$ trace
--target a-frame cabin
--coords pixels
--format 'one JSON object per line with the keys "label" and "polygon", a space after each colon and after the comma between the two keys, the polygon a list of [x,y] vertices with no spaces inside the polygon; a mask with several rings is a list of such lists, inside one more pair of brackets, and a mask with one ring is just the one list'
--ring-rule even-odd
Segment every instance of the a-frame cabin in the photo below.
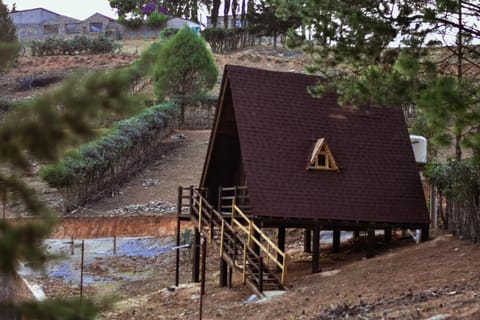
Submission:
{"label": "a-frame cabin", "polygon": [[[357,108],[340,107],[337,103],[338,96],[332,93],[320,98],[313,98],[306,90],[320,79],[302,74],[271,71],[228,65],[224,72],[218,105],[200,185],[200,190],[205,190],[205,202],[211,203],[222,216],[227,217],[233,202],[258,227],[278,228],[277,246],[282,251],[285,245],[285,228],[301,228],[305,230],[305,251],[313,251],[312,272],[319,271],[319,230],[333,230],[333,248],[338,250],[340,230],[367,231],[370,245],[374,242],[375,230],[382,229],[388,239],[393,228],[422,229],[422,240],[428,239],[429,219],[419,175],[407,129],[401,109],[364,106]],[[221,284],[227,285],[227,260],[222,268]],[[372,255],[371,246],[367,255]],[[215,229],[212,221],[210,228]]]}

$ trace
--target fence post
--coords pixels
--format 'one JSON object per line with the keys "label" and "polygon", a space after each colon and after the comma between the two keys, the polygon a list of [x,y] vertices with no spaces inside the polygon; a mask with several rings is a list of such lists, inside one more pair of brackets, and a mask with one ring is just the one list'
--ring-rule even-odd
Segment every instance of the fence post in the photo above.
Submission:
{"label": "fence post", "polygon": [[71,255],[74,255],[74,246],[75,248],[74,242],[74,238],[75,237],[71,236]]}
{"label": "fence post", "polygon": [[178,189],[177,208],[177,213],[176,234],[176,259],[175,280],[175,286],[178,287],[179,283],[179,278],[180,250],[179,245],[180,247],[180,216],[182,212],[183,189],[180,185]]}
{"label": "fence post", "polygon": [[83,277],[84,259],[84,251],[85,247],[84,242],[86,241],[82,240],[81,253],[81,258],[80,275],[80,298],[82,302],[83,296]]}
{"label": "fence post", "polygon": [[192,184],[189,188],[190,197],[189,200],[189,207],[190,215],[193,215],[193,201],[194,195],[193,191],[193,187]]}
{"label": "fence post", "polygon": [[221,229],[220,242],[220,257],[223,258],[224,239],[224,219],[222,219]]}

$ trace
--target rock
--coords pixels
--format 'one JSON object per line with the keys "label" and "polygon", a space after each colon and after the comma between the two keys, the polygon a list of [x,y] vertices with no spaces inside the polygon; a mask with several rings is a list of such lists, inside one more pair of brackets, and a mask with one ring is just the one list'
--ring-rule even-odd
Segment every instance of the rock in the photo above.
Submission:
{"label": "rock", "polygon": [[440,314],[433,316],[425,320],[441,320],[446,319],[451,316],[448,314]]}
{"label": "rock", "polygon": [[148,178],[141,181],[141,186],[145,187],[146,188],[159,185],[160,183],[161,182],[157,179],[153,178]]}
{"label": "rock", "polygon": [[176,205],[172,203],[164,201],[150,201],[149,203],[143,204],[132,204],[116,209],[107,211],[107,215],[121,215],[132,214],[159,213],[176,212]]}

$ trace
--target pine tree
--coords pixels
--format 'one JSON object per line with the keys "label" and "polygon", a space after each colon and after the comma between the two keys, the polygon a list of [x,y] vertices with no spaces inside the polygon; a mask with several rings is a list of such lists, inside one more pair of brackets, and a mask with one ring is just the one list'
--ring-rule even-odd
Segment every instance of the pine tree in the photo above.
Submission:
{"label": "pine tree", "polygon": [[276,15],[276,7],[268,3],[268,1],[262,0],[257,3],[255,7],[250,9],[247,18],[249,25],[254,33],[273,37],[273,47],[277,49],[277,39],[278,35],[286,33],[290,28],[296,29],[300,24],[300,18],[294,14],[290,14],[289,16],[280,17]]}
{"label": "pine tree", "polygon": [[462,0],[412,0],[392,1],[386,0],[364,1],[304,1],[272,0],[278,7],[277,14],[288,17],[293,13],[301,16],[303,27],[315,30],[312,41],[307,41],[295,32],[289,32],[289,46],[303,45],[306,52],[312,55],[312,63],[307,70],[321,75],[328,80],[310,89],[311,94],[321,95],[327,90],[335,90],[342,95],[341,103],[357,104],[368,103],[396,106],[413,104],[418,107],[433,135],[433,142],[451,143],[455,146],[457,159],[461,159],[463,145],[480,150],[480,143],[478,123],[480,116],[479,98],[480,86],[473,70],[478,70],[480,50],[472,44],[472,40],[480,35],[476,22],[480,14],[480,7],[476,1]]}
{"label": "pine tree", "polygon": [[155,75],[154,79],[156,96],[161,100],[167,97],[201,94],[212,88],[216,82],[218,74],[212,55],[208,49],[204,40],[188,28],[183,28],[179,32],[160,47],[159,58],[155,71]]}
{"label": "pine tree", "polygon": [[[218,76],[218,72],[211,53],[207,47],[205,40],[186,27],[185,27],[160,47],[158,51],[158,59],[154,68],[154,80],[155,92],[159,100],[170,98],[200,95],[213,88]],[[183,123],[185,109],[182,103],[181,110],[180,121]]]}
{"label": "pine tree", "polygon": [[213,4],[211,14],[211,22],[213,27],[217,27],[218,21],[219,9],[221,4],[221,0],[213,0]]}
{"label": "pine tree", "polygon": [[[20,260],[34,267],[40,267],[49,257],[42,247],[42,240],[49,235],[56,223],[56,217],[38,196],[33,188],[28,185],[20,178],[31,171],[31,159],[43,161],[54,161],[65,147],[80,139],[93,136],[94,132],[90,124],[103,112],[121,112],[128,108],[132,108],[138,103],[127,94],[129,84],[127,75],[122,70],[109,73],[96,73],[84,78],[77,76],[71,78],[55,90],[18,105],[0,125],[0,164],[2,168],[0,172],[0,199],[4,210],[7,203],[14,201],[20,204],[24,212],[33,218],[15,224],[9,219],[0,219],[0,304],[0,316],[7,316],[19,310],[27,319],[49,319],[80,320],[95,319],[95,314],[102,305],[85,300],[81,301],[77,298],[48,300],[40,302],[20,302],[12,301],[9,290],[8,279],[14,275]],[[0,67],[5,67],[16,51],[16,47],[0,44]]]}
{"label": "pine tree", "polygon": [[230,4],[230,0],[225,0],[224,3],[224,28],[229,28],[229,20]]}
{"label": "pine tree", "polygon": [[0,42],[12,43],[17,41],[16,32],[16,30],[14,25],[10,17],[9,18],[9,13],[8,8],[4,5],[2,1],[0,0],[0,31],[1,29],[0,36]]}

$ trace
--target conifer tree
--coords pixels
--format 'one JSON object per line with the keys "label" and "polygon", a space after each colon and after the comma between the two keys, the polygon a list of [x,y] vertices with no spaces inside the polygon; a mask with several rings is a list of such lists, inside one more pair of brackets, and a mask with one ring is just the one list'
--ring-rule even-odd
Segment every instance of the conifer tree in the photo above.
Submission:
{"label": "conifer tree", "polygon": [[189,28],[185,27],[160,47],[159,54],[159,59],[156,66],[154,79],[156,96],[161,100],[168,97],[202,94],[211,89],[216,82],[218,74],[213,58],[204,40]]}
{"label": "conifer tree", "polygon": [[[22,177],[32,169],[31,160],[42,161],[54,161],[65,147],[81,139],[93,136],[94,132],[91,124],[103,112],[122,112],[135,106],[136,100],[128,95],[128,76],[120,70],[109,73],[96,73],[84,78],[78,76],[72,77],[59,88],[16,106],[0,124],[0,200],[4,213],[6,205],[15,201],[24,213],[32,218],[15,224],[11,219],[0,219],[0,315],[7,316],[19,311],[28,319],[45,319],[80,320],[95,319],[95,314],[102,305],[84,299],[81,302],[79,298],[47,300],[41,302],[27,301],[23,302],[13,301],[9,279],[13,278],[20,260],[34,267],[40,267],[49,257],[42,247],[42,240],[50,234],[56,223],[56,216],[39,197],[33,188],[23,181]],[[0,43],[0,67],[5,67],[10,59],[15,56],[16,47]]]}
{"label": "conifer tree", "polygon": [[0,0],[0,31],[1,29],[0,36],[0,42],[12,43],[17,41],[16,33],[15,31],[15,27],[10,17],[9,16],[9,12],[7,6]]}
{"label": "conifer tree", "polygon": [[[218,76],[218,72],[211,53],[206,44],[205,40],[188,28],[184,27],[173,37],[159,47],[157,60],[154,67],[154,80],[155,92],[159,101],[168,98],[192,96],[204,94],[213,87],[216,82]],[[183,123],[185,107],[182,102],[180,120]]]}
{"label": "conifer tree", "polygon": [[480,36],[480,30],[477,25],[480,9],[477,1],[465,0],[425,0],[325,1],[314,1],[272,0],[280,16],[301,15],[303,27],[314,29],[313,41],[307,41],[295,32],[290,32],[289,42],[291,46],[302,45],[307,53],[311,54],[312,63],[307,70],[321,75],[329,80],[309,89],[313,95],[321,95],[327,90],[335,90],[342,95],[341,103],[359,104],[364,103],[404,106],[413,104],[417,106],[431,131],[435,133],[431,138],[438,143],[454,143],[456,159],[462,158],[462,147],[467,146],[478,150],[480,146],[478,122],[480,118],[480,86],[475,70],[479,69],[480,50],[471,41]]}

